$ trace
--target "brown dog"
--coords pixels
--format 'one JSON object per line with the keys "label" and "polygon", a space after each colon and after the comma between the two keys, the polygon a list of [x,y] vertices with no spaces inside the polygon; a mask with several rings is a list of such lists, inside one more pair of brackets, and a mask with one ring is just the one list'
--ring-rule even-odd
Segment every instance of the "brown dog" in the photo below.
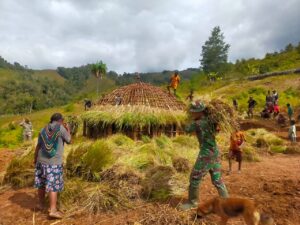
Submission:
{"label": "brown dog", "polygon": [[203,204],[199,205],[197,211],[197,215],[201,217],[209,214],[214,213],[221,217],[220,225],[226,225],[228,220],[233,217],[243,216],[244,220],[247,225],[274,225],[274,221],[273,218],[267,215],[259,213],[254,202],[250,199],[236,198],[224,198],[216,197]]}

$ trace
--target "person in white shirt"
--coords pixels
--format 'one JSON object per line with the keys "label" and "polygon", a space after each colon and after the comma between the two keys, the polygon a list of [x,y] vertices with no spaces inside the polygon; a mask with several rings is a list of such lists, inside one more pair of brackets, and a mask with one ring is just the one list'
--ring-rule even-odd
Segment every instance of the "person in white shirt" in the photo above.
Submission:
{"label": "person in white shirt", "polygon": [[296,131],[296,124],[295,120],[291,120],[290,124],[291,124],[290,128],[289,129],[289,137],[292,143],[295,143],[297,138]]}

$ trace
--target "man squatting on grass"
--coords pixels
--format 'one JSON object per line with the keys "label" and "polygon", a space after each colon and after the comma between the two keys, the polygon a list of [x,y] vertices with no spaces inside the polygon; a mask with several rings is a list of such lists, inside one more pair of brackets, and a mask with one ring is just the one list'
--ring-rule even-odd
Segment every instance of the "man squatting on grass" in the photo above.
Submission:
{"label": "man squatting on grass", "polygon": [[220,156],[218,148],[216,142],[215,137],[219,130],[218,125],[210,121],[209,117],[209,113],[206,107],[202,102],[197,101],[191,105],[190,110],[191,115],[193,122],[187,127],[186,132],[194,132],[195,130],[200,146],[200,151],[197,159],[193,169],[190,176],[189,195],[187,203],[180,205],[180,209],[185,211],[186,210],[197,208],[198,204],[199,194],[199,186],[201,181],[208,172],[210,173],[211,179],[212,182],[217,189],[220,196],[226,198],[228,197],[228,193],[226,187],[221,178],[221,167]]}
{"label": "man squatting on grass", "polygon": [[35,167],[35,186],[38,190],[38,194],[39,202],[38,208],[42,211],[45,207],[45,195],[47,191],[49,194],[50,206],[49,213],[49,217],[55,218],[59,219],[62,218],[62,213],[57,210],[57,192],[61,192],[63,188],[64,184],[63,177],[63,160],[64,142],[69,144],[71,141],[71,137],[70,132],[68,126],[64,122],[63,116],[59,113],[56,113],[51,116],[50,123],[44,128],[41,131],[38,138],[38,142],[35,151],[34,161]]}

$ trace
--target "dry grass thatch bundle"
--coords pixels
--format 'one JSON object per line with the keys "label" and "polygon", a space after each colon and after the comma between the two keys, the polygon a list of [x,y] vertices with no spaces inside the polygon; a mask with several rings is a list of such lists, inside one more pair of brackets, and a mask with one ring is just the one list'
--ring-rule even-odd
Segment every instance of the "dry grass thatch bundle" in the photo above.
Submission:
{"label": "dry grass thatch bundle", "polygon": [[34,152],[30,147],[30,151],[25,152],[22,156],[16,157],[11,161],[6,171],[3,182],[5,184],[9,184],[15,187],[19,188],[33,186],[34,176],[34,169],[33,162],[34,156]]}
{"label": "dry grass thatch bundle", "polygon": [[78,213],[81,212],[87,212],[91,214],[95,214],[99,213],[103,211],[114,210],[131,207],[129,199],[124,193],[123,189],[114,187],[108,182],[92,183],[77,179],[72,179],[65,182],[65,190],[61,193],[60,197],[59,202],[63,209],[67,210],[69,213],[74,212]]}
{"label": "dry grass thatch bundle", "polygon": [[191,216],[191,215],[185,212],[179,211],[167,205],[158,204],[154,206],[156,207],[147,208],[143,211],[145,211],[143,217],[137,224],[150,225],[170,225],[168,224],[177,225],[190,225],[195,224],[196,219],[195,215]]}
{"label": "dry grass thatch bundle", "polygon": [[172,162],[173,166],[176,170],[176,171],[181,173],[185,173],[190,171],[190,163],[188,159],[181,157],[177,157],[173,158]]}
{"label": "dry grass thatch bundle", "polygon": [[175,173],[175,171],[172,167],[168,166],[157,166],[152,168],[147,171],[145,179],[143,181],[143,196],[147,199],[158,200],[162,200],[166,199],[171,196],[172,192],[172,187],[171,189],[170,181],[172,177]]}
{"label": "dry grass thatch bundle", "polygon": [[119,165],[115,165],[110,168],[102,172],[100,175],[101,182],[105,182],[109,183],[112,188],[122,190],[122,192],[128,199],[133,200],[138,199],[140,198],[141,188],[142,175],[132,169],[129,168],[124,166]]}
{"label": "dry grass thatch bundle", "polygon": [[300,146],[298,145],[291,145],[287,146],[287,147],[284,153],[287,154],[300,154]]}
{"label": "dry grass thatch bundle", "polygon": [[83,120],[87,122],[88,125],[93,126],[100,124],[104,127],[113,124],[119,129],[121,129],[124,127],[137,127],[142,128],[146,127],[166,125],[171,124],[175,124],[181,127],[187,119],[187,115],[186,112],[179,110],[171,110],[158,108],[154,108],[147,106],[133,106],[127,105],[125,106],[98,106],[91,111],[86,112],[82,116]]}
{"label": "dry grass thatch bundle", "polygon": [[68,175],[72,176],[76,176],[83,177],[88,180],[100,180],[100,174],[103,170],[111,165],[115,162],[115,158],[112,147],[108,143],[103,140],[99,140],[91,144],[83,144],[72,150],[69,154],[67,158],[66,167],[68,171]]}
{"label": "dry grass thatch bundle", "polygon": [[231,106],[224,102],[218,99],[214,99],[206,103],[210,120],[214,123],[218,124],[222,132],[228,133],[232,133],[235,129],[239,129],[239,124],[238,126],[236,115],[234,110]]}

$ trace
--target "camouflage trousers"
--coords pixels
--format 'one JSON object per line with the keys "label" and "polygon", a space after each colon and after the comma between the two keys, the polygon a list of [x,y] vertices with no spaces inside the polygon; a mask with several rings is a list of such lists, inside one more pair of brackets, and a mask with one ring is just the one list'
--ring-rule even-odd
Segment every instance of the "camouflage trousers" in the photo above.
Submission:
{"label": "camouflage trousers", "polygon": [[218,159],[214,160],[212,160],[208,157],[202,156],[198,156],[198,158],[195,164],[191,174],[190,177],[190,186],[196,188],[198,188],[204,176],[208,173],[210,173],[212,184],[217,188],[218,192],[221,197],[228,197],[228,194],[227,189],[221,178],[221,164],[219,160]]}

